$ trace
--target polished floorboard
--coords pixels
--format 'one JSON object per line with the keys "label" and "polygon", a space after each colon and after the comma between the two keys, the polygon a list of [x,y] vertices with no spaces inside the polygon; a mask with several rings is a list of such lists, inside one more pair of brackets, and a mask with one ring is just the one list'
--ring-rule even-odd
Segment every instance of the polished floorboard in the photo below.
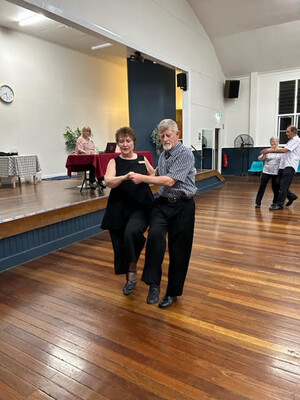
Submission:
{"label": "polished floorboard", "polygon": [[[259,181],[255,176],[250,182],[243,177],[228,177],[224,186],[199,195],[196,199],[196,222],[193,250],[183,296],[168,309],[162,310],[155,305],[146,305],[147,288],[140,280],[132,295],[125,297],[122,292],[124,278],[113,274],[113,255],[109,234],[105,232],[0,274],[0,400],[7,400],[88,400],[104,399],[111,400],[203,400],[300,400],[300,199],[284,210],[272,212],[268,210],[272,198],[269,186],[259,210],[253,207]],[[167,285],[167,255],[163,267],[162,296]],[[300,196],[300,181],[295,179],[291,187]],[[140,258],[138,274],[140,278],[145,253]]]}

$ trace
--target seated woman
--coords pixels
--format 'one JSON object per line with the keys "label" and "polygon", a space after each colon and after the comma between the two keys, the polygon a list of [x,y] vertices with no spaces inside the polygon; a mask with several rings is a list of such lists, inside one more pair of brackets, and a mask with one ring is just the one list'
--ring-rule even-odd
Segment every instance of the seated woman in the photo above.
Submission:
{"label": "seated woman", "polygon": [[142,174],[154,174],[155,172],[148,160],[144,156],[134,153],[136,141],[136,133],[131,127],[122,127],[116,133],[116,142],[120,149],[121,154],[117,157],[109,161],[104,179],[107,186],[111,188],[106,210],[101,227],[109,230],[112,242],[114,253],[114,262],[115,274],[126,274],[126,283],[123,289],[124,295],[129,295],[135,287],[137,282],[137,262],[144,245],[145,241],[144,233],[148,227],[149,217],[153,201],[153,194],[148,184],[144,183],[136,185],[128,178],[129,172],[133,171]]}
{"label": "seated woman", "polygon": [[[92,133],[90,127],[83,127],[81,132],[81,136],[77,139],[75,150],[76,155],[77,154],[95,154],[95,145],[92,139],[91,138]],[[91,190],[93,190],[97,187],[95,183],[96,182],[95,177],[95,167],[91,165],[89,171],[89,178],[90,186]]]}
{"label": "seated woman", "polygon": [[[280,160],[281,154],[279,153],[269,153],[265,155],[261,155],[257,158],[260,160],[264,160],[264,165],[261,177],[260,186],[256,198],[256,202],[255,207],[260,208],[262,199],[265,192],[266,186],[271,178],[273,194],[273,199],[272,204],[276,204],[277,202],[279,191],[279,187],[277,181],[277,177],[279,169]],[[277,149],[279,142],[278,138],[274,137],[271,137],[270,144],[273,149]]]}

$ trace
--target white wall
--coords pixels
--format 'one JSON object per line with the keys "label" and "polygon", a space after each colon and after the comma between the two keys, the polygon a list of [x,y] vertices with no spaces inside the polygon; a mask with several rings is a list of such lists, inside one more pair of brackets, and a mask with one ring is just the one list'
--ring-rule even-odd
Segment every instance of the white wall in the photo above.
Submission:
{"label": "white wall", "polygon": [[[224,138],[223,147],[233,147],[233,143],[234,139],[237,135],[242,133],[251,134],[254,140],[254,146],[258,147],[263,146],[268,146],[270,137],[277,135],[278,86],[280,81],[300,79],[300,68],[294,70],[273,72],[260,74],[258,73],[256,78],[257,82],[251,82],[251,76],[245,77],[234,77],[229,79],[236,79],[240,80],[239,98],[235,99],[225,99],[225,105]],[[251,113],[256,116],[255,130],[250,133],[250,117]],[[251,85],[258,85],[255,89],[256,96],[256,100],[250,103]],[[250,105],[257,108],[255,110],[251,109]]]}
{"label": "white wall", "polygon": [[74,129],[86,125],[91,126],[96,145],[100,150],[104,149],[106,142],[114,139],[114,133],[120,126],[129,124],[128,101],[127,74],[126,59],[115,59],[113,63],[102,61],[45,41],[4,29],[0,29],[0,58],[1,82],[9,84],[15,92],[15,99],[13,103],[9,104],[0,103],[0,118],[2,131],[0,137],[0,150],[8,152],[15,148],[21,154],[37,154],[40,160],[43,177],[66,175],[65,163],[67,154],[65,150],[63,133],[67,125]]}
{"label": "white wall", "polygon": [[191,121],[191,143],[195,148],[199,149],[198,142],[198,132],[202,131],[202,129],[213,130],[216,128],[222,128],[224,117],[220,118],[217,118],[216,114],[221,111],[224,115],[224,97],[223,99],[224,86],[223,81],[221,82],[209,78],[195,71],[192,76],[191,105],[191,112],[192,116]]}
{"label": "white wall", "polygon": [[183,95],[183,107],[184,143],[189,144],[196,142],[198,131],[204,128],[211,129],[222,126],[223,120],[216,120],[216,112],[224,112],[223,93],[224,76],[210,40],[189,4],[184,0],[89,0],[52,0],[46,1],[40,0],[16,1],[19,5],[33,4],[57,16],[68,20],[119,41],[129,47],[142,52],[142,54],[154,57],[189,73],[188,80],[188,92]]}
{"label": "white wall", "polygon": [[240,80],[239,94],[238,98],[226,99],[225,100],[224,132],[223,136],[222,147],[233,147],[234,139],[240,134],[249,134],[249,107],[250,85],[250,77],[242,77],[240,78],[233,78],[239,80]]}

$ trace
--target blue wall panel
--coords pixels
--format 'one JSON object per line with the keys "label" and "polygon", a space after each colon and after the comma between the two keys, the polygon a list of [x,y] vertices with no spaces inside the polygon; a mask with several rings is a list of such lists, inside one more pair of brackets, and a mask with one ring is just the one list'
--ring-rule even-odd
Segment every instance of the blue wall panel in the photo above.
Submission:
{"label": "blue wall panel", "polygon": [[101,210],[96,212],[44,227],[10,237],[1,240],[0,245],[0,271],[7,269],[56,250],[99,233],[101,230],[100,226],[105,210]]}
{"label": "blue wall panel", "polygon": [[129,107],[130,124],[135,130],[137,134],[137,150],[147,150],[151,151],[154,159],[154,165],[157,165],[157,158],[156,148],[151,139],[151,133],[156,126],[162,119],[167,118],[176,119],[175,88],[175,70],[163,66],[159,64],[155,64],[149,60],[145,60],[144,63],[138,62],[133,62],[128,59],[127,65],[128,71]]}
{"label": "blue wall panel", "polygon": [[253,161],[257,160],[263,147],[254,147],[243,151],[238,148],[226,148],[222,150],[222,161],[224,153],[226,153],[228,157],[228,167],[222,167],[222,175],[247,175],[247,172],[251,165]]}

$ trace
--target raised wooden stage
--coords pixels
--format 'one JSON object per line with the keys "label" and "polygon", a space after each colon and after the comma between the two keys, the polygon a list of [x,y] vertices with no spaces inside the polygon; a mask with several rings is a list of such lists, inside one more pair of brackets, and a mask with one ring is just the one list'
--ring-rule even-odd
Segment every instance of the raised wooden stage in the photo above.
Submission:
{"label": "raised wooden stage", "polygon": [[[0,188],[0,237],[1,241],[0,248],[0,271],[37,257],[93,235],[101,232],[100,225],[108,199],[109,189],[103,191],[79,190],[83,178],[72,178],[72,179],[40,181],[36,186],[26,182],[15,188],[6,185]],[[207,191],[224,183],[224,179],[216,170],[199,170],[196,176],[196,181],[199,191]],[[155,194],[158,188],[153,185],[152,189]]]}

